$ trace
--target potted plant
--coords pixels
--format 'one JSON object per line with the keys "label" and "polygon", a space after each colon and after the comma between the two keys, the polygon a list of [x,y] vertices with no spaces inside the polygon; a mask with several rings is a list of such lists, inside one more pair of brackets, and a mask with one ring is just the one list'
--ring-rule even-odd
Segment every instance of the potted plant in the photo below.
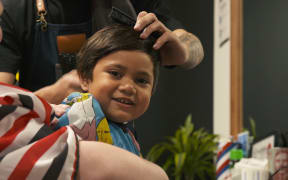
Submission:
{"label": "potted plant", "polygon": [[160,165],[167,173],[171,177],[175,178],[175,180],[180,180],[211,179],[216,179],[216,175],[215,168],[214,159],[217,147],[217,135],[210,134],[203,129],[196,130],[191,122],[191,115],[188,115],[184,125],[177,129],[174,136],[168,137],[167,141],[162,142],[153,146],[147,155],[147,159]]}

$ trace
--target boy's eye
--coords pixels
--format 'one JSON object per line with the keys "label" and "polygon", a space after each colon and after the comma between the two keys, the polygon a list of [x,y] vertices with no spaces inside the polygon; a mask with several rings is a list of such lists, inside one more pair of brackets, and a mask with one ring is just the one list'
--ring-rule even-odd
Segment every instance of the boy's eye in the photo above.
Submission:
{"label": "boy's eye", "polygon": [[136,83],[144,84],[148,84],[149,82],[149,81],[143,78],[140,78],[136,80],[138,82]]}
{"label": "boy's eye", "polygon": [[121,78],[121,73],[117,71],[109,71],[108,73],[117,78]]}

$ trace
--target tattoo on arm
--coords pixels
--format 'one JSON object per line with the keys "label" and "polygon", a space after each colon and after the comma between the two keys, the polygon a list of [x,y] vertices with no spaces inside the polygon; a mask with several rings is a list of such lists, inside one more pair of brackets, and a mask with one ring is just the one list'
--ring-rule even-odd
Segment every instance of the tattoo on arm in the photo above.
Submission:
{"label": "tattoo on arm", "polygon": [[192,34],[188,32],[185,32],[179,36],[180,41],[185,44],[187,48],[189,53],[189,57],[187,61],[183,67],[186,68],[193,68],[201,62],[204,56],[204,53],[202,45],[200,41],[197,37]]}

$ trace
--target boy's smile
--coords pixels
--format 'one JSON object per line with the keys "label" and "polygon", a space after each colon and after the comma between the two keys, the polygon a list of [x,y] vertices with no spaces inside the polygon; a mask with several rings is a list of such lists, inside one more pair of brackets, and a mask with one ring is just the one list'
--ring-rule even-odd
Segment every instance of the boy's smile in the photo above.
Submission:
{"label": "boy's smile", "polygon": [[88,90],[99,102],[107,118],[116,122],[125,122],[133,120],[142,115],[147,109],[149,105],[154,82],[153,65],[152,61],[146,53],[139,51],[126,51],[122,50],[110,54],[104,57],[97,62],[93,70],[93,80],[87,80],[82,82],[83,89]]}

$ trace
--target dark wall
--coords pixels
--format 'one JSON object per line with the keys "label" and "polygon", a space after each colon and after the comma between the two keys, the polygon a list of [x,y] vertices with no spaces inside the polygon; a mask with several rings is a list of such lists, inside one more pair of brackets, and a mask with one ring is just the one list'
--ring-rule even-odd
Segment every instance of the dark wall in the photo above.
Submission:
{"label": "dark wall", "polygon": [[288,1],[284,0],[265,1],[261,0],[244,0],[244,85],[244,126],[249,127],[248,117],[253,117],[256,122],[256,132],[258,136],[263,136],[275,129],[275,130],[288,131],[288,122],[287,118],[288,106],[288,44],[288,19]]}
{"label": "dark wall", "polygon": [[192,70],[186,71],[182,69],[172,69],[174,70],[161,69],[159,85],[156,93],[152,98],[151,106],[144,116],[137,120],[135,123],[142,149],[142,153],[145,155],[154,144],[164,140],[165,136],[173,135],[177,128],[183,124],[188,114],[191,113],[193,122],[197,128],[203,127],[211,133],[213,129],[212,112],[212,105],[213,85],[212,81],[213,69],[213,19],[213,2],[210,0],[168,0],[170,1],[165,0],[170,6],[173,13],[177,19],[181,21],[188,31],[192,32],[200,38],[203,44],[205,53],[205,57],[203,61],[199,66]]}

